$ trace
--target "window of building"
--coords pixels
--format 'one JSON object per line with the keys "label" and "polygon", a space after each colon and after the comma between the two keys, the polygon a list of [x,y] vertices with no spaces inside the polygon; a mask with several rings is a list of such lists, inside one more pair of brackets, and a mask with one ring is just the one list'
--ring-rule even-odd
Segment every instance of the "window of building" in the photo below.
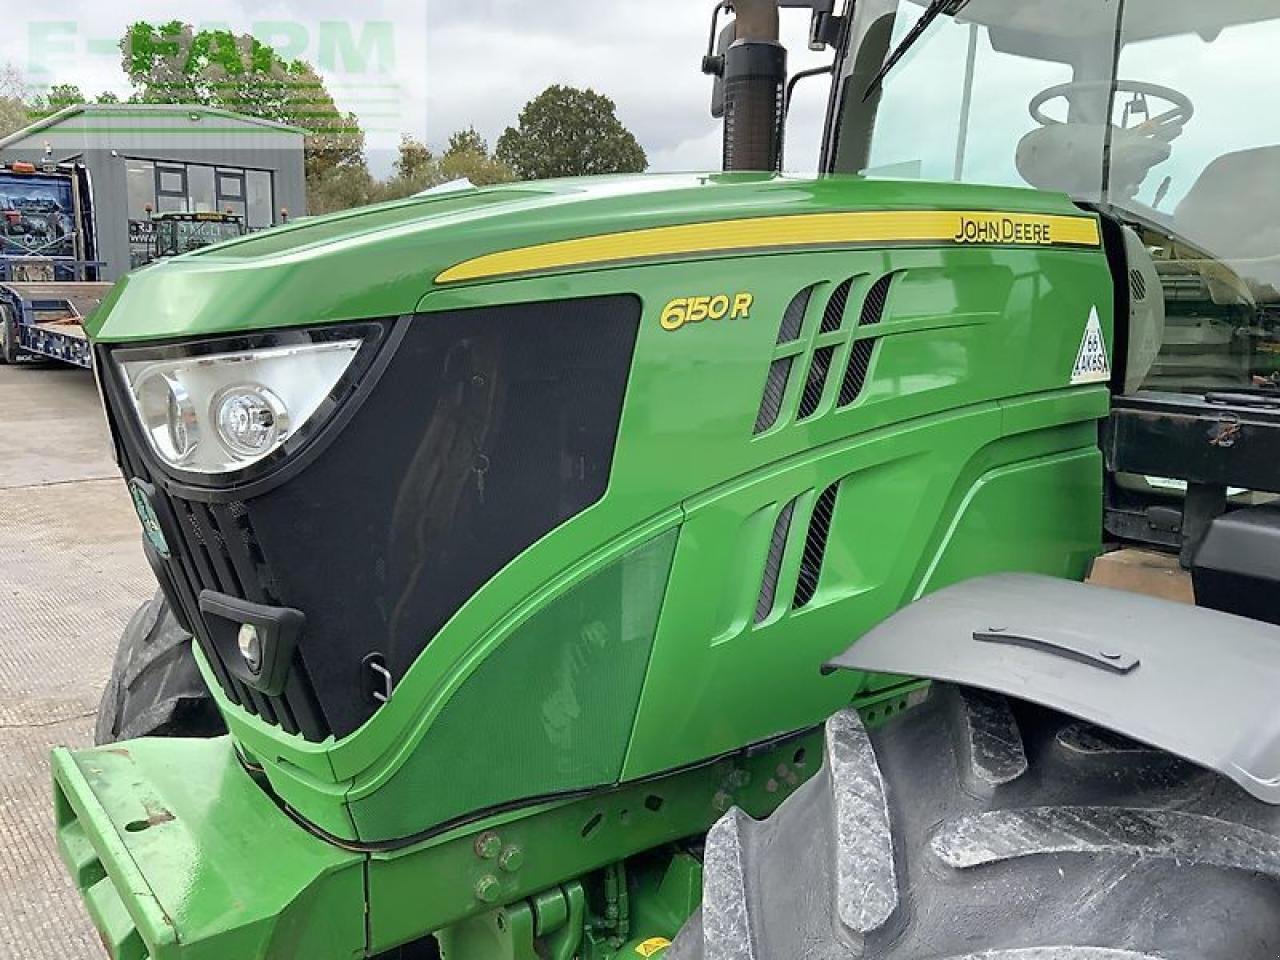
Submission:
{"label": "window of building", "polygon": [[182,166],[156,164],[157,180],[157,212],[188,212],[188,189],[186,168]]}
{"label": "window of building", "polygon": [[177,161],[154,161],[129,158],[125,160],[126,168],[131,235],[143,236],[148,232],[151,215],[176,212],[216,212],[240,215],[250,230],[266,229],[275,223],[273,174],[267,171],[182,163]]}
{"label": "window of building", "polygon": [[217,211],[217,199],[215,191],[215,173],[213,167],[197,165],[191,165],[187,167],[188,191],[191,212],[202,213]]}
{"label": "window of building", "polygon": [[149,161],[129,159],[126,163],[126,172],[128,207],[128,216],[130,220],[145,220],[156,207],[156,177],[154,164]]}
{"label": "window of building", "polygon": [[248,212],[247,225],[250,230],[263,229],[274,224],[272,178],[270,172],[251,170],[246,172],[246,187]]}

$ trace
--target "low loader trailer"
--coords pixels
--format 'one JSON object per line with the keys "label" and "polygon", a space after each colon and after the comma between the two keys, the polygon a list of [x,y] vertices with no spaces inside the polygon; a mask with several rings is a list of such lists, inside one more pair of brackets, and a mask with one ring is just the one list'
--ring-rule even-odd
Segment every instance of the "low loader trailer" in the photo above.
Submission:
{"label": "low loader trailer", "polygon": [[[1280,126],[1241,92],[1274,75],[1280,16],[1273,3],[1079,0],[735,0],[717,5],[705,62],[726,127],[723,172],[504,184],[355,210],[213,245],[129,275],[86,323],[116,452],[160,590],[127,627],[91,749],[54,752],[56,830],[61,856],[114,960],[616,960],[657,957],[720,960],[1262,960],[1280,948],[1280,738],[1273,705],[1280,674],[1280,376]],[[785,123],[794,89],[819,74],[831,82],[819,177],[782,176]],[[789,74],[778,23],[792,6],[811,15],[810,46],[831,52],[830,69]]]}

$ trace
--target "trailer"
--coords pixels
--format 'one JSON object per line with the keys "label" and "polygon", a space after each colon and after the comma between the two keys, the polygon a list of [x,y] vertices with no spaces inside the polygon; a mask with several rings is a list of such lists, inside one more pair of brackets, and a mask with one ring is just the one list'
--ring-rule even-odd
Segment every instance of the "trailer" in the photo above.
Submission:
{"label": "trailer", "polygon": [[91,184],[85,166],[71,163],[37,165],[19,162],[0,166],[0,363],[15,363],[34,360],[53,360],[89,369],[93,363],[82,323],[109,293],[113,284],[100,281],[101,262],[97,260]]}

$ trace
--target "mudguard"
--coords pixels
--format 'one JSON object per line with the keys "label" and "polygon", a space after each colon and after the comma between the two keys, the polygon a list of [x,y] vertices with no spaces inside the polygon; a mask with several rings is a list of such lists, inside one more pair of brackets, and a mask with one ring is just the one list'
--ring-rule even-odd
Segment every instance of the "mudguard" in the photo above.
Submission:
{"label": "mudguard", "polygon": [[828,665],[837,668],[917,676],[976,687],[1044,705],[1179,756],[1227,776],[1259,800],[1280,806],[1280,717],[1275,698],[1280,685],[1280,628],[1240,617],[1148,597],[1046,577],[1010,574],[974,579],[929,595],[888,618]]}

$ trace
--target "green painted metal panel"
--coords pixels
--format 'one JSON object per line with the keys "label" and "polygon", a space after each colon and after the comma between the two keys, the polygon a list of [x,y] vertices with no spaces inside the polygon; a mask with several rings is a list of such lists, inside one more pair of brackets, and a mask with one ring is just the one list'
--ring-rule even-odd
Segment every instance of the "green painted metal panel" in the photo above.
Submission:
{"label": "green painted metal panel", "polygon": [[58,750],[54,757],[57,838],[61,855],[83,895],[90,914],[116,960],[226,960],[349,958],[364,956],[364,858],[318,841],[290,820],[239,764],[228,737],[205,741],[149,740],[73,753]]}
{"label": "green painted metal panel", "polygon": [[351,811],[362,836],[378,840],[419,834],[456,818],[521,800],[611,785],[618,782],[670,569],[677,532],[670,531],[622,556],[540,608],[486,655],[445,705],[422,741],[390,782],[368,797],[351,802]]}

